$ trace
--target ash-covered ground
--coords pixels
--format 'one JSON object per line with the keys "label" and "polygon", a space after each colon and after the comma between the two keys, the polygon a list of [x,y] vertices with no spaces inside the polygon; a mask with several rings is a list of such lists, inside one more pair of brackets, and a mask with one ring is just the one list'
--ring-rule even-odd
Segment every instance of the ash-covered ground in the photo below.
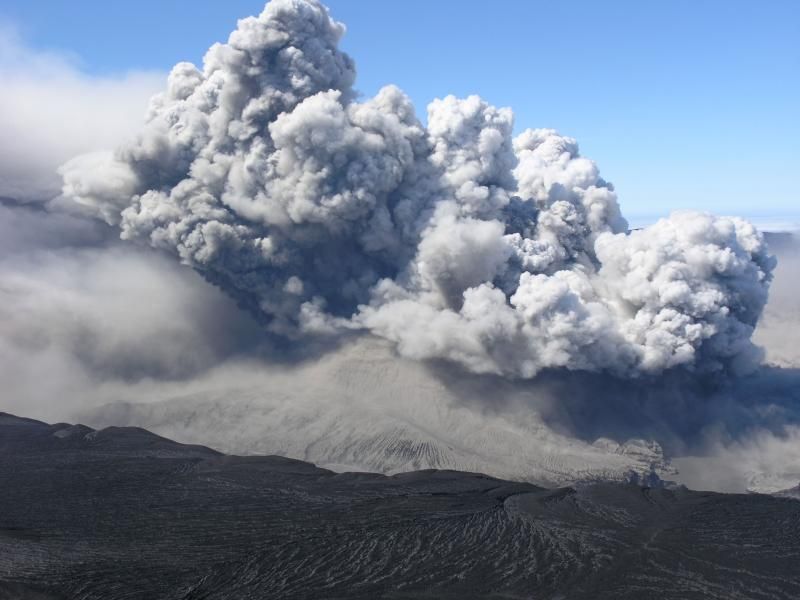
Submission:
{"label": "ash-covered ground", "polygon": [[367,473],[336,473],[305,462],[274,456],[231,457],[202,446],[181,445],[138,428],[93,429],[80,425],[52,424],[1,414],[0,425],[0,598],[28,599],[397,598],[554,598],[587,599],[662,598],[787,599],[800,597],[800,501],[757,494],[723,494],[610,483],[551,489],[464,472],[427,470],[389,476]]}

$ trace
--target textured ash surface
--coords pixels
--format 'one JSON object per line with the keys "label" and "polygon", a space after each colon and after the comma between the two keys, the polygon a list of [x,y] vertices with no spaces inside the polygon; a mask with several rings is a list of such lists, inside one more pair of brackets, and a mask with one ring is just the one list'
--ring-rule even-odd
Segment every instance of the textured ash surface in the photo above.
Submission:
{"label": "textured ash surface", "polygon": [[552,490],[455,471],[424,471],[391,476],[368,474],[337,474],[303,462],[277,457],[229,457],[204,447],[181,445],[136,428],[109,428],[98,432],[82,426],[49,425],[0,413],[0,598],[487,598],[796,598],[800,596],[800,501],[757,495],[730,495],[607,484]]}

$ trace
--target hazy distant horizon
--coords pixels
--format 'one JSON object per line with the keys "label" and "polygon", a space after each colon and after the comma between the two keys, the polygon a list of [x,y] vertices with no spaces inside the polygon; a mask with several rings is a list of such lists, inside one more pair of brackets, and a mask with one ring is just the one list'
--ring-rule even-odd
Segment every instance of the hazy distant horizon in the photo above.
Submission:
{"label": "hazy distant horizon", "polygon": [[[739,213],[736,215],[749,221],[762,232],[800,232],[800,213],[794,214],[757,214],[751,215]],[[669,216],[669,212],[649,214],[638,214],[634,213],[624,213],[631,229],[635,229],[649,226],[661,219]],[[625,207],[623,202],[623,211]]]}

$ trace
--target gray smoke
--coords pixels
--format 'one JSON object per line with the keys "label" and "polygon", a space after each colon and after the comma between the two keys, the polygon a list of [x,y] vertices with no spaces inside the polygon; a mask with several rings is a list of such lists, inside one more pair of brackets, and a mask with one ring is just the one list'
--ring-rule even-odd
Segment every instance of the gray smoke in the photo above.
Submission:
{"label": "gray smoke", "polygon": [[63,194],[120,228],[123,239],[141,241],[172,254],[230,294],[278,335],[299,342],[361,329],[393,341],[401,355],[420,359],[446,359],[477,373],[530,377],[547,368],[608,372],[627,377],[655,374],[677,367],[698,371],[744,371],[756,364],[760,354],[750,339],[765,302],[774,264],[759,233],[746,221],[685,211],[643,230],[628,232],[612,185],[602,179],[594,162],[580,156],[576,142],[551,130],[528,130],[512,138],[513,114],[472,96],[462,100],[449,96],[429,104],[427,127],[420,123],[407,96],[391,85],[361,102],[354,91],[355,64],[336,46],[345,29],[315,0],[272,0],[260,16],[243,19],[226,44],[214,44],[205,56],[202,70],[183,62],[173,68],[165,91],[152,99],[145,127],[135,140],[113,152],[78,156],[62,166]]}

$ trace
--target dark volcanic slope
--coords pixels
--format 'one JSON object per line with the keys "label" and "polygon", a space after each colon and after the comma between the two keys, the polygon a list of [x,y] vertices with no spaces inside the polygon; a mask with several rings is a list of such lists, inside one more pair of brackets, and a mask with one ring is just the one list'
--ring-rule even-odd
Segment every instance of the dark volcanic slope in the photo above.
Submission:
{"label": "dark volcanic slope", "polygon": [[336,474],[303,462],[276,457],[228,457],[206,448],[178,444],[139,429],[115,427],[96,432],[84,426],[52,425],[0,414],[0,598],[144,598],[486,598],[800,598],[800,502],[791,499],[648,489],[630,485],[597,485],[575,489],[546,490],[469,473],[428,471],[388,477],[370,474]]}

